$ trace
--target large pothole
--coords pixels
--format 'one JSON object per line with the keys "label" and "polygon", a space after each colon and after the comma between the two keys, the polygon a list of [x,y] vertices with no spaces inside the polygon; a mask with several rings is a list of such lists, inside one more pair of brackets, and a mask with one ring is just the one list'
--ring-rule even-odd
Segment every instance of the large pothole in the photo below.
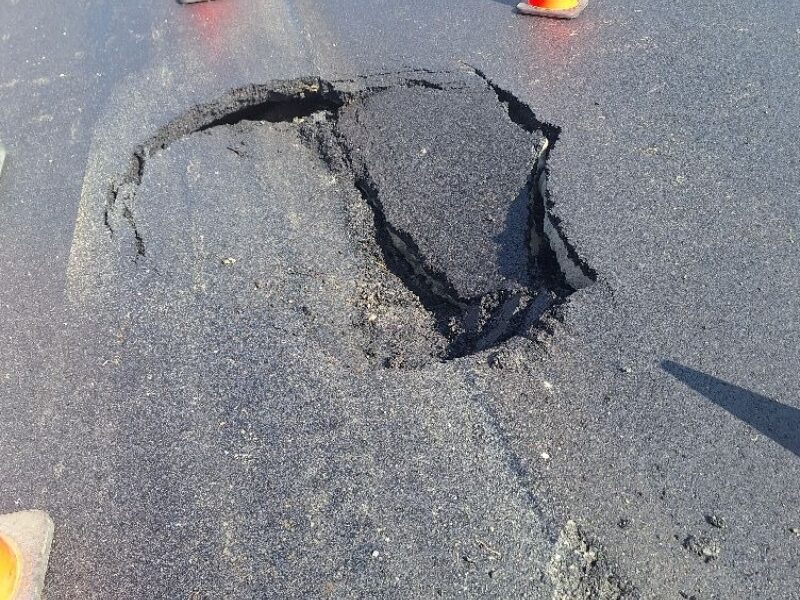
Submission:
{"label": "large pothole", "polygon": [[[434,358],[445,360],[487,350],[515,336],[535,331],[544,315],[550,313],[576,289],[592,283],[595,273],[582,262],[548,213],[547,156],[558,140],[558,127],[538,121],[531,109],[476,71],[435,73],[410,72],[332,82],[306,79],[251,86],[233,91],[212,103],[192,108],[135,149],[129,166],[110,186],[105,216],[106,226],[137,265],[158,259],[147,249],[158,241],[149,240],[138,223],[145,197],[139,197],[149,162],[179,140],[220,128],[230,128],[234,137],[226,136],[227,149],[248,161],[244,146],[256,127],[277,123],[295,129],[298,135],[326,164],[333,177],[350,181],[359,194],[363,206],[349,206],[348,234],[354,249],[370,257],[353,301],[362,311],[354,324],[364,332],[363,351],[377,363],[392,367],[416,366]],[[280,203],[280,198],[263,198],[264,202]],[[312,209],[325,212],[325,204]]]}

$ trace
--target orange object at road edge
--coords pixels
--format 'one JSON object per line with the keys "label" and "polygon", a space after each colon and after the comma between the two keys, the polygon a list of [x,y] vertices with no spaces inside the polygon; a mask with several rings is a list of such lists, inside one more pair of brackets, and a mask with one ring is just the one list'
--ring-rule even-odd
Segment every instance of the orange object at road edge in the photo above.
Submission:
{"label": "orange object at road edge", "polygon": [[574,8],[579,5],[579,0],[529,0],[528,3],[532,6],[543,9],[552,10],[569,10]]}
{"label": "orange object at road edge", "polygon": [[21,575],[21,556],[19,551],[13,541],[0,534],[0,600],[12,600],[16,593]]}
{"label": "orange object at road edge", "polygon": [[517,6],[517,11],[522,14],[560,19],[573,19],[580,15],[588,4],[589,0],[529,0],[526,2],[520,2]]}

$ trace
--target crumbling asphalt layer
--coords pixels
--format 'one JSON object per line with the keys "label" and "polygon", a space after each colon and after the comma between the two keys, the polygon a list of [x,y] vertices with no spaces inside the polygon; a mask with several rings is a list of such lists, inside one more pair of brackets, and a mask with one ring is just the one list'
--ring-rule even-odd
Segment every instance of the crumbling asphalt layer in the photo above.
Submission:
{"label": "crumbling asphalt layer", "polygon": [[[406,282],[435,314],[444,333],[452,340],[445,356],[452,357],[486,349],[516,333],[526,330],[558,299],[573,291],[565,284],[549,243],[539,244],[545,202],[537,187],[545,165],[548,140],[540,129],[535,137],[510,120],[508,106],[501,104],[487,83],[476,76],[465,78],[456,90],[435,85],[384,90],[342,110],[332,134],[344,142],[348,165],[355,171],[356,185],[376,212],[388,259],[404,272]],[[482,166],[494,165],[489,178]],[[454,227],[452,215],[460,215]],[[426,131],[422,139],[415,133]]]}

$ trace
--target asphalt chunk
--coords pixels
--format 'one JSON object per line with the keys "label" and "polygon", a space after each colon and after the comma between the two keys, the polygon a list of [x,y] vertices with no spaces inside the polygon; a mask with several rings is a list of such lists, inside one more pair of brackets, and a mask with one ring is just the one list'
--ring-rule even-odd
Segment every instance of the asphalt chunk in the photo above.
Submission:
{"label": "asphalt chunk", "polygon": [[695,554],[707,563],[718,558],[721,550],[718,542],[711,538],[706,536],[699,536],[689,535],[684,540],[682,544],[685,549]]}
{"label": "asphalt chunk", "polygon": [[456,297],[465,300],[501,290],[518,290],[528,285],[530,266],[527,244],[529,227],[529,215],[526,185],[536,161],[533,151],[537,138],[515,125],[490,89],[482,86],[468,91],[452,91],[421,88],[394,88],[369,96],[362,102],[352,104],[341,111],[338,124],[359,162],[367,165],[387,221],[395,230],[404,232],[413,240],[424,268],[444,279]]}
{"label": "asphalt chunk", "polygon": [[576,289],[591,284],[593,271],[573,261],[575,254],[547,214],[546,163],[550,147],[557,141],[558,128],[538,121],[531,109],[477,72],[443,84],[414,79],[395,85],[370,88],[337,111],[325,148],[339,144],[344,159],[332,162],[332,168],[349,170],[359,191],[374,213],[376,235],[388,267],[417,295],[434,318],[438,332],[449,340],[439,359],[451,359],[488,350],[514,336],[526,333]]}

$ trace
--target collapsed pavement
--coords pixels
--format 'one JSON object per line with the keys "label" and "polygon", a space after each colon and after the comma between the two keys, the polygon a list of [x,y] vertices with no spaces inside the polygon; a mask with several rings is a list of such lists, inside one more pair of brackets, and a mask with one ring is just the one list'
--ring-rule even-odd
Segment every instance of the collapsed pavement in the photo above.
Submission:
{"label": "collapsed pavement", "polygon": [[[558,527],[571,518],[603,542],[609,557],[650,598],[781,598],[799,587],[800,464],[796,454],[798,331],[794,281],[797,269],[798,105],[792,58],[797,25],[788,4],[702,4],[682,12],[657,1],[601,4],[571,24],[519,18],[505,2],[476,2],[457,9],[441,3],[386,3],[376,12],[369,2],[275,2],[212,2],[190,10],[171,3],[4,3],[0,22],[4,55],[2,140],[13,153],[0,180],[2,282],[3,446],[15,449],[0,474],[4,507],[47,506],[59,527],[48,587],[53,597],[142,595],[140,572],[151,572],[178,598],[192,588],[211,594],[222,583],[211,556],[237,557],[264,550],[264,537],[242,538],[243,546],[220,545],[229,495],[224,472],[197,467],[243,434],[212,420],[249,379],[245,366],[230,365],[226,340],[238,324],[244,350],[275,366],[252,385],[254,401],[275,416],[276,429],[297,432],[298,397],[314,393],[307,376],[290,386],[292,356],[310,352],[315,318],[301,307],[315,278],[274,261],[259,285],[269,293],[236,310],[272,317],[253,320],[252,331],[274,331],[275,346],[252,343],[230,300],[250,279],[247,255],[201,251],[215,237],[200,213],[184,237],[197,259],[161,265],[194,272],[200,288],[215,280],[228,294],[224,319],[208,319],[199,295],[162,294],[160,304],[170,317],[157,326],[156,280],[146,281],[146,260],[120,265],[100,214],[109,182],[125,169],[134,147],[193,106],[249,84],[317,74],[331,82],[348,73],[388,72],[410,65],[456,69],[467,60],[563,129],[548,159],[551,215],[598,275],[598,283],[569,296],[552,334],[540,329],[535,345],[518,335],[492,349],[489,368],[482,353],[390,371],[367,365],[372,379],[360,379],[357,361],[340,370],[362,381],[364,394],[379,394],[385,378],[405,405],[486,406],[491,430],[503,432],[510,467]],[[451,435],[439,412],[428,423],[434,461],[447,443],[461,444],[467,458],[482,445],[464,442],[465,428]],[[288,250],[264,234],[252,238],[256,256],[275,256]],[[338,399],[347,389],[338,369],[315,390]],[[180,319],[190,324],[171,331],[177,340],[149,360],[146,353]],[[235,212],[245,201],[231,188],[217,217]],[[685,540],[709,540],[715,558],[706,562]],[[270,454],[244,452],[236,460],[264,463]],[[254,492],[254,482],[241,477],[237,498]],[[260,433],[271,431],[259,415],[246,422]],[[387,306],[379,285],[366,302]],[[292,314],[303,327],[276,332]],[[366,454],[380,456],[374,437],[366,437]],[[247,569],[230,569],[247,590]],[[707,514],[724,518],[723,530],[707,522]],[[263,470],[291,477],[273,462]]]}
{"label": "collapsed pavement", "polygon": [[[161,570],[147,585],[159,591],[175,585],[168,564],[179,564],[186,587],[202,579],[197,593],[245,597],[262,594],[386,595],[388,586],[401,596],[466,594],[501,597],[636,597],[635,589],[613,571],[601,548],[577,527],[550,516],[538,502],[524,466],[509,447],[473,369],[500,353],[521,358],[520,346],[536,349],[557,325],[559,305],[573,290],[558,262],[575,251],[547,241],[544,224],[546,151],[555,129],[514,122],[509,105],[478,73],[406,74],[332,83],[304,79],[237,90],[216,102],[191,109],[135,148],[126,166],[98,184],[99,200],[91,265],[97,278],[71,299],[93,315],[89,330],[114,332],[99,350],[116,374],[98,385],[119,390],[102,409],[110,421],[129,423],[103,446],[114,450],[108,466],[117,481],[111,503],[149,524],[153,497],[169,530],[134,522],[115,526],[126,541],[113,562],[136,563],[144,547],[158,547]],[[419,143],[403,136],[420,109],[444,112],[442,136]],[[495,145],[484,148],[461,136],[464,123],[479,130],[484,117],[499,131]],[[193,557],[190,569],[176,533],[216,549]],[[478,311],[483,321],[471,336],[463,334]],[[387,113],[384,102],[397,107],[387,123],[369,122]],[[388,173],[406,159],[410,161],[394,182]],[[450,185],[459,186],[458,206],[451,205]],[[90,562],[102,565],[104,549],[96,548]],[[494,164],[496,151],[509,161]],[[167,553],[184,559],[164,563]],[[412,161],[431,160],[428,170]],[[494,378],[510,373],[492,368]]]}
{"label": "collapsed pavement", "polygon": [[[530,109],[508,93],[491,84],[479,71],[460,73],[410,73],[330,83],[312,79],[262,85],[234,91],[214,103],[194,108],[159,131],[135,150],[129,168],[112,182],[104,218],[108,230],[123,229],[131,236],[134,259],[146,258],[146,243],[136,225],[134,204],[149,160],[184,137],[219,127],[237,127],[244,146],[249,132],[261,123],[294,123],[336,174],[350,178],[372,213],[371,223],[360,223],[361,232],[375,239],[370,249],[418,299],[429,314],[433,331],[410,334],[401,317],[392,321],[390,332],[370,309],[365,317],[374,339],[369,352],[387,366],[421,365],[420,347],[409,348],[408,339],[422,334],[430,348],[421,352],[442,360],[489,349],[515,335],[528,335],[576,289],[592,284],[596,274],[579,258],[547,212],[546,163],[549,150],[557,141],[558,127],[538,121]],[[381,295],[385,289],[365,293]]]}

